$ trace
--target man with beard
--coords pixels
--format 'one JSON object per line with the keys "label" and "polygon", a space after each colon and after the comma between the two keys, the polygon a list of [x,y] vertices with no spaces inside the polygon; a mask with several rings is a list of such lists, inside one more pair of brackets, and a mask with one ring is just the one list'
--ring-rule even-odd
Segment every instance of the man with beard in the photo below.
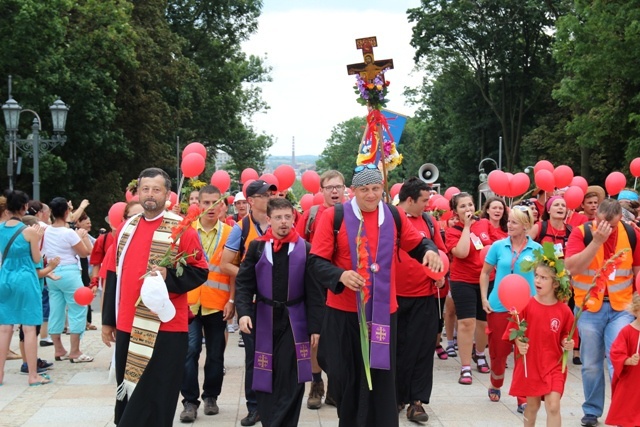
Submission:
{"label": "man with beard", "polygon": [[311,347],[317,346],[321,324],[324,298],[319,285],[313,279],[306,267],[310,245],[303,240],[293,227],[294,211],[290,202],[282,197],[268,201],[267,216],[270,226],[264,235],[251,243],[236,279],[236,297],[240,329],[244,334],[252,334],[255,341],[255,352],[252,389],[256,391],[258,408],[263,426],[297,426],[304,392],[305,382],[311,380]]}
{"label": "man with beard", "polygon": [[[171,426],[174,418],[188,346],[188,317],[187,292],[206,282],[208,267],[196,232],[189,224],[177,243],[173,241],[172,232],[182,221],[181,217],[165,210],[165,203],[169,200],[171,181],[165,172],[157,168],[150,168],[142,171],[138,179],[138,192],[144,211],[128,220],[118,228],[116,241],[110,248],[114,253],[108,266],[102,314],[102,340],[108,346],[116,342],[115,368],[118,387],[114,421],[119,427],[138,426]],[[190,254],[180,274],[175,268],[157,266],[169,249],[174,258],[179,253]],[[155,292],[144,293],[153,287]]]}

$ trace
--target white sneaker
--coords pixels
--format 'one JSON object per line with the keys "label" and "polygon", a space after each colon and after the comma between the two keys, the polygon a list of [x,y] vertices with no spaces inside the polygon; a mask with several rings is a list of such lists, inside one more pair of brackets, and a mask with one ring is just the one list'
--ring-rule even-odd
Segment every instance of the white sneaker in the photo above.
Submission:
{"label": "white sneaker", "polygon": [[233,325],[232,324],[228,324],[227,327],[227,332],[230,333],[235,333],[235,329]]}

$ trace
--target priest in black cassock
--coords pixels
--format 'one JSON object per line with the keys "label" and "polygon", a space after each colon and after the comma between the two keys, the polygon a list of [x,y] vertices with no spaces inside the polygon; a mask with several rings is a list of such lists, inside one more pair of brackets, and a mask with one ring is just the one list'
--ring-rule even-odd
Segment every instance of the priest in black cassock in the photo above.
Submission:
{"label": "priest in black cassock", "polygon": [[[107,266],[107,274],[102,314],[102,340],[108,346],[115,342],[115,370],[117,385],[114,423],[121,427],[168,427],[172,425],[177,405],[188,346],[188,315],[187,292],[200,286],[207,278],[208,266],[196,231],[188,224],[176,245],[171,231],[183,221],[181,217],[165,210],[165,204],[170,195],[171,181],[165,172],[156,167],[143,170],[138,179],[138,193],[145,212],[134,216],[119,227],[115,244],[111,246]],[[158,263],[169,250],[173,256],[181,253],[190,254],[181,274],[176,269],[159,267]],[[143,280],[142,276],[150,271],[151,275]]]}
{"label": "priest in black cassock", "polygon": [[293,227],[294,213],[291,203],[287,199],[276,198],[268,201],[267,214],[270,227],[263,236],[251,242],[236,278],[236,305],[240,328],[245,334],[253,334],[255,338],[255,350],[253,386],[257,396],[258,412],[264,427],[297,427],[304,393],[305,382],[311,381],[311,346],[317,346],[321,327],[324,299],[320,286],[311,276],[306,268],[310,245],[301,238]]}

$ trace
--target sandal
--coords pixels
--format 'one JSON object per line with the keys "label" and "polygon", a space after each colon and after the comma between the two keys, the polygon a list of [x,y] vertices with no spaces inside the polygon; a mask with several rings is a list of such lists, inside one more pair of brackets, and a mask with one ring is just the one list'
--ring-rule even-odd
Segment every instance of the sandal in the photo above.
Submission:
{"label": "sandal", "polygon": [[448,354],[441,345],[438,345],[435,350],[436,353],[439,359],[443,360],[447,360],[449,356],[448,355]]}
{"label": "sandal", "polygon": [[485,356],[478,356],[476,355],[474,359],[477,364],[477,368],[478,372],[483,373],[485,374],[490,372],[490,369]]}
{"label": "sandal", "polygon": [[457,357],[457,354],[454,345],[450,345],[446,347],[446,352],[448,356],[449,357]]}
{"label": "sandal", "polygon": [[67,353],[61,356],[54,356],[55,361],[60,361],[69,360],[69,354],[67,351]]}
{"label": "sandal", "polygon": [[71,358],[69,359],[71,363],[84,363],[91,362],[93,361],[93,357],[88,356],[84,354],[81,354],[79,357],[75,358]]}
{"label": "sandal", "polygon": [[491,402],[499,402],[501,397],[501,391],[500,389],[490,388],[488,390],[488,396]]}
{"label": "sandal", "polygon": [[458,382],[463,385],[471,385],[472,383],[472,376],[471,369],[467,368],[463,368],[460,373],[460,376]]}

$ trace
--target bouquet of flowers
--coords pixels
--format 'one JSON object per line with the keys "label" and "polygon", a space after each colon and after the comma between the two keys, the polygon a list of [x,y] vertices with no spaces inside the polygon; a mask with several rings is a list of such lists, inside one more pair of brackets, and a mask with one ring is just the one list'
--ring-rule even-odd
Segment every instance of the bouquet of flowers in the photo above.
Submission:
{"label": "bouquet of flowers", "polygon": [[386,107],[388,100],[386,97],[390,82],[384,79],[384,74],[389,68],[383,70],[374,78],[373,82],[368,82],[358,74],[356,74],[356,83],[354,86],[354,92],[358,95],[357,102],[362,105],[368,106],[374,109],[379,110]]}

